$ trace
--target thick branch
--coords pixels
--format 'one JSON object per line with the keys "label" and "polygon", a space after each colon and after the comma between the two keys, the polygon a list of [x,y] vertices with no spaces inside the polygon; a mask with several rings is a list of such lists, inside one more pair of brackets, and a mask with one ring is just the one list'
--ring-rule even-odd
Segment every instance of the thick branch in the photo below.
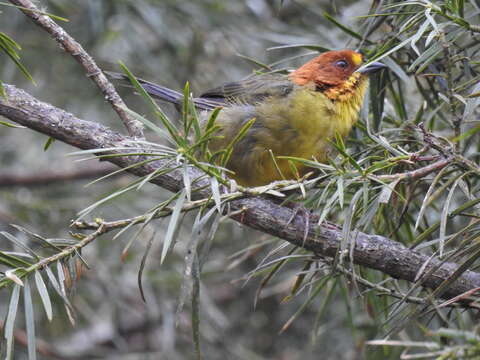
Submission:
{"label": "thick branch", "polygon": [[49,33],[58,44],[68,53],[72,55],[85,70],[88,77],[92,79],[102,92],[105,98],[112,106],[124,124],[131,136],[137,138],[143,138],[143,125],[138,121],[129,116],[125,110],[126,106],[114,87],[101,70],[90,55],[84,50],[82,46],[61,27],[52,20],[49,16],[41,14],[39,9],[29,0],[9,0],[12,4],[19,6],[21,11],[35,23]]}
{"label": "thick branch", "polygon": [[[0,114],[13,121],[81,149],[89,149],[131,146],[131,138],[123,136],[99,124],[79,119],[68,113],[51,105],[38,101],[23,91],[6,84],[7,100],[0,98]],[[304,214],[297,214],[294,209],[281,206],[268,198],[258,197],[249,197],[230,201],[231,218],[245,225],[280,238],[323,256],[334,257],[338,252],[343,233],[337,225],[327,223],[317,226],[318,216],[312,215],[307,223]],[[411,250],[396,242],[382,236],[359,233],[355,233],[353,257],[354,263],[381,271],[393,277],[413,282],[417,273],[428,259],[428,256]],[[435,266],[440,266],[432,275],[422,279],[422,286],[433,289],[452,274],[458,266],[452,263],[440,264],[440,260],[432,259],[423,271],[426,273]],[[443,297],[453,297],[480,286],[480,273],[466,271],[455,281],[443,295]],[[176,170],[154,178],[151,182],[172,191],[177,191],[183,187],[181,170]],[[132,168],[128,171],[138,176],[145,176],[166,164],[160,160]],[[138,162],[138,157],[128,156],[109,157],[108,161],[125,168]],[[204,176],[197,184],[196,190],[199,196],[207,197],[210,193],[208,179]],[[203,175],[199,170],[191,168],[190,178],[199,178]],[[308,236],[304,239],[305,230]]]}

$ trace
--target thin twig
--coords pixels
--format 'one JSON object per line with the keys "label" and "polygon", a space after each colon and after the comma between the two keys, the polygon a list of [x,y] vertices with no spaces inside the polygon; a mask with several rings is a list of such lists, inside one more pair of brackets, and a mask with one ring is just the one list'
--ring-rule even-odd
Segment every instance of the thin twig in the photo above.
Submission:
{"label": "thin twig", "polygon": [[[97,219],[93,222],[81,221],[75,221],[70,225],[80,230],[95,230],[103,226],[105,232],[107,232],[118,229],[124,228],[130,225],[143,223],[148,220],[166,217],[170,216],[174,210],[170,207],[163,207],[154,211],[154,215],[150,214],[147,214],[125,219],[112,221],[105,221],[101,219]],[[204,206],[207,204],[214,204],[214,198],[210,197],[203,199],[187,202],[182,207],[181,212],[185,213]],[[222,194],[220,198],[223,201],[236,199],[246,195],[240,192]]]}
{"label": "thin twig", "polygon": [[[370,282],[345,267],[338,265],[336,270],[356,281],[366,287],[378,291],[377,295],[386,295],[405,301],[409,303],[420,304],[426,304],[426,299],[420,297],[410,296],[402,293],[393,289],[385,287],[377,283]],[[457,296],[447,301],[438,304],[439,307],[451,307],[472,308],[479,309],[480,307],[479,305],[473,302],[461,302],[461,300],[464,300],[465,294],[471,295],[479,290],[477,289],[472,289],[465,293]]]}
{"label": "thin twig", "polygon": [[[20,277],[25,277],[34,272],[42,269],[49,265],[58,261],[64,259],[77,253],[81,249],[96,239],[101,235],[105,233],[105,227],[100,226],[97,230],[86,236],[75,244],[70,246],[68,246],[61,251],[51,256],[44,258],[37,262],[26,268],[22,268],[21,274],[15,274]],[[11,278],[6,277],[1,281],[6,281],[15,282]]]}
{"label": "thin twig", "polygon": [[440,170],[448,165],[452,163],[453,156],[448,158],[443,159],[418,169],[402,173],[375,176],[376,179],[385,181],[392,180],[401,180],[399,181],[405,180],[410,181],[424,177],[433,172]]}
{"label": "thin twig", "polygon": [[38,8],[29,0],[10,0],[11,3],[19,7],[20,10],[35,23],[49,33],[53,38],[64,50],[75,58],[81,65],[85,69],[87,77],[91,78],[101,91],[104,97],[112,106],[124,124],[130,136],[137,139],[143,139],[143,125],[137,120],[133,118],[125,111],[126,105],[121,98],[113,86],[92,58],[75,39],[68,34],[62,27],[57,24],[47,15],[42,14]]}

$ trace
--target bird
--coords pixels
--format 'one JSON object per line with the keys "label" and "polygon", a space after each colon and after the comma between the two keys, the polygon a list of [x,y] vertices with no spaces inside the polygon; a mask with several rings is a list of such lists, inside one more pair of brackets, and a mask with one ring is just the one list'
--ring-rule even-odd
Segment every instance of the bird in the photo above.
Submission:
{"label": "bird", "polygon": [[[218,128],[216,135],[209,143],[208,147],[211,152],[219,151],[227,147],[249,121],[253,119],[253,123],[242,138],[235,145],[226,166],[229,171],[229,176],[242,186],[251,187],[266,185],[274,181],[296,179],[310,171],[304,162],[295,162],[295,167],[286,157],[300,158],[322,162],[327,161],[332,142],[336,136],[346,137],[357,120],[369,82],[368,75],[386,68],[383,63],[373,62],[366,65],[362,54],[349,49],[325,51],[288,74],[270,73],[254,75],[239,81],[229,82],[203,93],[198,97],[192,99],[194,106],[202,111],[203,124],[207,121],[209,115],[216,107],[221,109],[214,123]],[[184,94],[144,80],[138,79],[145,91],[155,98],[178,105],[182,105]]]}

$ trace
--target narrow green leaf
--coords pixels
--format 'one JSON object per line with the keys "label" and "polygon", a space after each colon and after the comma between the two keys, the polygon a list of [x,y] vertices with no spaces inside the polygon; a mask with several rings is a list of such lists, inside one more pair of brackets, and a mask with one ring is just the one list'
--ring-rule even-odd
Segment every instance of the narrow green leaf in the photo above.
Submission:
{"label": "narrow green leaf", "polygon": [[20,290],[21,286],[17,284],[13,285],[12,293],[10,299],[7,316],[5,323],[4,332],[4,336],[6,340],[6,355],[5,359],[9,360],[13,359],[13,355],[14,335],[13,337],[14,324],[17,312],[19,299]]}
{"label": "narrow green leaf", "polygon": [[[345,219],[344,224],[342,228],[342,236],[340,246],[340,251],[338,251],[336,255],[332,266],[332,270],[336,269],[338,263],[342,264],[344,256],[347,255],[346,249],[350,247],[355,245],[355,238],[352,239],[351,235],[354,222],[354,219],[358,201],[363,194],[363,190],[359,189],[354,195],[351,200],[349,207],[345,215]],[[353,261],[353,257],[349,259]],[[350,254],[350,251],[347,252]]]}
{"label": "narrow green leaf", "polygon": [[191,125],[191,121],[189,119],[190,111],[189,113],[190,92],[190,86],[188,80],[185,84],[183,92],[183,101],[181,114],[182,116],[182,121],[184,128],[184,135],[188,137],[190,129]]}
{"label": "narrow green leaf", "polygon": [[400,181],[402,179],[398,178],[391,183],[387,184],[384,185],[381,192],[379,196],[379,202],[382,203],[386,204],[388,203],[392,193],[394,190],[396,186]]}
{"label": "narrow green leaf", "polygon": [[137,277],[138,286],[140,291],[141,296],[143,301],[146,302],[145,294],[144,294],[142,282],[142,275],[145,268],[146,262],[147,259],[154,240],[157,232],[153,232],[148,241],[146,246],[145,251],[142,257],[140,266]]}
{"label": "narrow green leaf", "polygon": [[363,69],[371,63],[375,61],[379,61],[384,58],[397,51],[401,48],[408,44],[411,40],[411,38],[408,38],[403,41],[384,53],[378,56],[375,56],[371,59],[365,64],[360,67],[359,70]]}
{"label": "narrow green leaf", "polygon": [[404,71],[402,67],[397,64],[394,60],[388,57],[382,60],[384,64],[388,66],[389,70],[393,71],[394,74],[400,79],[404,82],[408,84],[410,81],[410,79],[406,72]]}
{"label": "narrow green leaf", "polygon": [[28,360],[36,360],[36,343],[35,326],[35,322],[33,306],[29,281],[26,277],[25,282],[24,291],[24,304],[25,312],[26,330],[27,336]]}
{"label": "narrow green leaf", "polygon": [[188,201],[191,201],[191,181],[188,170],[188,163],[186,160],[183,164],[183,169],[182,174],[185,192],[186,192],[186,196]]}
{"label": "narrow green leaf", "polygon": [[220,187],[217,178],[211,176],[210,181],[212,191],[212,195],[218,212],[221,214],[222,210],[221,209],[221,204]]}
{"label": "narrow green leaf", "polygon": [[334,194],[331,194],[327,201],[322,210],[322,212],[319,218],[318,225],[321,225],[328,215],[332,209],[334,204],[338,201],[340,195],[338,187]]}
{"label": "narrow green leaf", "polygon": [[437,287],[429,296],[432,300],[436,297],[440,297],[448,288],[453,282],[459,278],[462,274],[470,269],[473,264],[477,261],[480,256],[480,248],[478,244],[476,244],[471,251],[472,253],[461,265],[456,268],[454,272]]}
{"label": "narrow green leaf", "polygon": [[237,56],[245,60],[246,60],[254,65],[263,69],[267,71],[272,71],[272,68],[268,65],[261,62],[260,61],[248,56],[237,53],[236,56]]}
{"label": "narrow green leaf", "polygon": [[464,0],[457,0],[457,13],[460,18],[464,18]]}
{"label": "narrow green leaf", "polygon": [[288,49],[303,48],[316,51],[319,52],[324,52],[329,51],[332,49],[321,46],[314,44],[290,44],[286,45],[283,45],[267,48],[267,51],[284,49]]}
{"label": "narrow green leaf", "polygon": [[283,180],[285,180],[286,179],[283,173],[278,164],[277,159],[274,154],[272,150],[270,149],[268,149],[269,154],[271,159],[278,174],[282,179]]}
{"label": "narrow green leaf", "polygon": [[185,192],[184,188],[179,195],[172,213],[163,245],[160,264],[162,264],[165,258],[172,243],[174,235],[178,225],[181,212],[184,203],[185,203],[186,199]]}
{"label": "narrow green leaf", "polygon": [[453,185],[448,194],[443,206],[440,223],[440,228],[439,239],[440,237],[439,246],[439,256],[442,257],[443,255],[444,246],[446,235],[446,228],[449,212],[449,208],[455,191],[458,184],[463,177],[469,173],[465,173],[460,175]]}
{"label": "narrow green leaf", "polygon": [[221,164],[222,166],[227,163],[233,150],[234,146],[235,145],[244,137],[250,128],[255,122],[256,120],[255,118],[251,118],[246,122],[238,132],[238,133],[233,139],[226,147],[224,157],[223,155]]}
{"label": "narrow green leaf", "polygon": [[73,307],[69,300],[64,293],[63,293],[59,283],[56,278],[52,270],[47,266],[45,269],[50,282],[50,283],[57,293],[62,299],[67,306],[71,309],[73,309]]}
{"label": "narrow green leaf", "polygon": [[35,84],[35,82],[33,78],[25,66],[21,63],[20,58],[16,50],[20,50],[21,49],[20,45],[15,42],[14,40],[4,33],[0,31],[0,49],[4,51],[4,52],[15,64],[25,77]]}
{"label": "narrow green leaf", "polygon": [[45,151],[47,151],[50,147],[55,141],[56,140],[52,137],[49,137],[46,142],[43,149]]}
{"label": "narrow green leaf", "polygon": [[[420,55],[409,67],[407,71],[412,71],[417,67],[416,74],[421,73],[425,68],[435,60],[437,56],[443,52],[443,44],[439,42],[435,42]],[[445,41],[448,42],[455,41],[457,37],[461,36],[463,33],[462,29],[457,29],[448,33],[445,37]]]}
{"label": "narrow green leaf", "polygon": [[315,323],[314,328],[316,329],[315,333],[317,333],[321,323],[321,320],[324,314],[327,309],[327,306],[333,298],[335,294],[335,289],[337,285],[338,281],[338,278],[332,278],[332,279],[331,283],[327,283],[326,295],[322,297],[324,298],[322,303],[318,309],[315,319]]}
{"label": "narrow green leaf", "polygon": [[41,245],[46,248],[49,248],[58,252],[63,250],[53,244],[48,240],[40,235],[33,232],[27,229],[26,228],[16,224],[11,224],[9,225],[13,227],[19,231],[24,233],[31,238],[32,241],[36,241],[37,242]]}
{"label": "narrow green leaf", "polygon": [[110,195],[106,196],[93,204],[82,210],[78,213],[79,217],[75,220],[77,221],[83,218],[88,214],[99,206],[125,193],[137,187],[137,184],[143,180],[141,179],[137,179],[136,181],[124,188],[116,191]]}
{"label": "narrow green leaf", "polygon": [[[26,127],[24,126],[19,125],[11,123],[6,121],[0,120],[0,125],[6,126],[6,127],[22,129],[26,129]],[[3,89],[2,85],[0,81],[0,95],[4,97],[6,97],[6,93],[4,91],[4,87]]]}
{"label": "narrow green leaf", "polygon": [[[166,127],[171,138],[166,138],[172,141],[179,146],[183,147],[187,145],[185,141],[176,127],[168,118],[163,111],[153,99],[146,91],[141,85],[136,78],[122,62],[118,62],[122,70],[127,76],[131,83],[134,87],[152,108],[153,112],[162,123]],[[138,115],[137,119],[144,122],[147,126],[151,126],[153,124],[146,119]],[[159,134],[164,134],[163,130],[155,126]]]}
{"label": "narrow green leaf", "polygon": [[1,230],[0,235],[2,235],[7,239],[25,251],[33,257],[38,261],[39,260],[39,256],[31,249],[21,241],[17,239],[12,235],[4,231],[2,231]]}
{"label": "narrow green leaf", "polygon": [[192,297],[192,334],[193,340],[195,353],[197,360],[202,360],[200,345],[200,287],[198,263],[198,258],[195,254],[192,269],[192,280],[193,278]]}
{"label": "narrow green leaf", "polygon": [[[480,105],[480,97],[474,97],[467,100],[467,104],[465,107],[463,115],[463,120],[465,120],[469,118],[473,114],[475,109],[477,109]],[[474,94],[480,91],[480,82],[472,89],[471,94]]]}
{"label": "narrow green leaf", "polygon": [[426,19],[423,24],[419,27],[416,33],[411,37],[411,41],[410,45],[412,49],[413,49],[418,56],[421,54],[416,45],[416,44],[420,39],[423,35],[429,26],[431,25],[429,20],[427,19]]}
{"label": "narrow green leaf", "polygon": [[67,294],[65,284],[65,275],[62,262],[61,260],[60,260],[56,262],[57,274],[58,278],[58,282],[60,286],[61,293],[62,293],[64,297],[67,297]]}
{"label": "narrow green leaf", "polygon": [[65,22],[69,22],[70,21],[66,18],[59,16],[46,12],[39,10],[32,10],[32,9],[4,2],[0,2],[0,5],[9,6],[14,7],[21,10],[25,10],[30,12],[39,14],[40,15],[44,15],[49,17],[55,20],[57,20]]}
{"label": "narrow green leaf", "polygon": [[287,256],[283,259],[275,264],[268,273],[265,277],[263,277],[256,291],[254,301],[253,308],[256,309],[257,304],[261,294],[262,290],[267,286],[271,279],[273,279],[274,275],[287,263],[288,259],[289,256],[294,254],[298,249],[297,247],[293,247],[287,254]]}
{"label": "narrow green leaf", "polygon": [[[123,107],[123,111],[124,109],[129,115],[133,117],[138,121],[142,123],[148,128],[160,136],[168,141],[173,144],[177,143],[176,142],[172,140],[167,132],[146,118],[126,107]],[[126,154],[121,154],[124,155]]]}
{"label": "narrow green leaf", "polygon": [[[1,80],[0,83],[0,96],[4,98],[5,100],[7,97],[7,96],[5,88]],[[14,125],[10,123],[4,121],[0,121],[0,124],[7,126],[15,127],[20,125]]]}
{"label": "narrow green leaf", "polygon": [[308,298],[300,307],[287,321],[282,327],[280,331],[280,333],[282,333],[287,330],[290,326],[307,307],[317,296],[324,287],[328,284],[328,280],[332,279],[331,278],[330,276],[326,276],[321,279],[320,278],[319,283],[318,283],[310,294]]}
{"label": "narrow green leaf", "polygon": [[341,176],[339,176],[337,180],[337,191],[339,195],[339,205],[341,209],[343,209],[344,203],[344,197],[345,193],[344,184],[344,178]]}
{"label": "narrow green leaf", "polygon": [[364,40],[362,36],[339,22],[332,16],[326,12],[323,13],[323,14],[326,19],[331,22],[341,30],[353,37],[359,40]]}
{"label": "narrow green leaf", "polygon": [[43,304],[47,317],[47,318],[50,322],[52,319],[52,307],[49,294],[43,279],[39,271],[37,271],[39,270],[35,271],[35,279],[37,288]]}
{"label": "narrow green leaf", "polygon": [[[144,231],[147,226],[153,219],[155,215],[160,212],[163,208],[167,206],[169,202],[168,201],[161,203],[161,206],[154,211],[152,211],[149,213],[145,214],[146,218],[142,225],[140,227],[130,239],[124,247],[122,251],[121,259],[124,260],[128,254],[129,249],[138,238],[140,234]],[[131,228],[136,223],[132,222],[126,227],[121,231],[115,235],[114,239],[118,238],[127,228]]]}
{"label": "narrow green leaf", "polygon": [[19,257],[9,253],[0,251],[0,264],[3,264],[11,268],[24,267],[28,267],[32,265],[32,263],[26,261]]}
{"label": "narrow green leaf", "polygon": [[[198,212],[195,218],[194,224],[193,224],[189,243],[188,244],[185,256],[183,276],[178,302],[176,310],[176,318],[178,323],[180,314],[183,310],[184,305],[189,296],[192,296],[193,282],[193,264],[197,255],[197,249],[200,238],[204,229],[202,224],[200,220],[201,216],[201,212]],[[210,209],[210,214],[213,210],[215,209]]]}
{"label": "narrow green leaf", "polygon": [[439,180],[443,177],[445,172],[448,167],[448,166],[444,168],[435,176],[428,189],[423,201],[419,212],[417,218],[414,228],[414,230],[417,230],[421,220],[423,218],[425,211],[427,207],[431,202],[431,195],[435,187]]}

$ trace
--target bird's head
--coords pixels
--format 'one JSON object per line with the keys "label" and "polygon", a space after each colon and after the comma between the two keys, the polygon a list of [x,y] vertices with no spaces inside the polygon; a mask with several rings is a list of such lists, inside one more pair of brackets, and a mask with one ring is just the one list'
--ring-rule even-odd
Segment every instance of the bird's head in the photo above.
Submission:
{"label": "bird's head", "polygon": [[328,97],[333,100],[344,98],[347,93],[353,90],[367,79],[368,74],[382,69],[387,67],[381,63],[375,62],[360,69],[364,62],[363,55],[352,50],[345,49],[337,51],[328,51],[311,60],[290,74],[290,79],[296,84],[302,86],[310,86],[314,89],[322,92]]}

